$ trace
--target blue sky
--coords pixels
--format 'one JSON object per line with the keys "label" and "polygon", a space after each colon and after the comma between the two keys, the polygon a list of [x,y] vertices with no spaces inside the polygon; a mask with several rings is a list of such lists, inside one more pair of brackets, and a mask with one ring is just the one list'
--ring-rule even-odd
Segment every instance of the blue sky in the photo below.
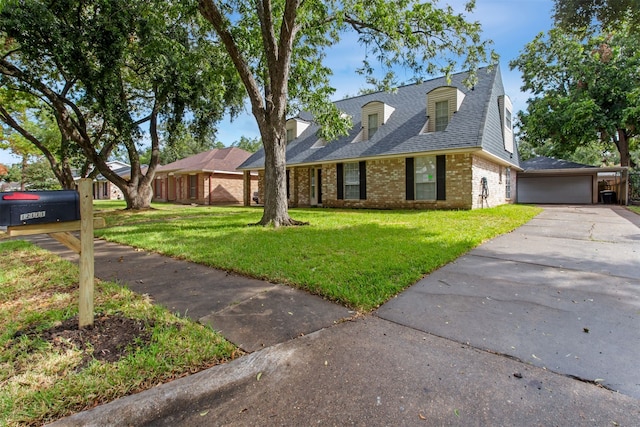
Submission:
{"label": "blue sky", "polygon": [[[516,70],[510,72],[508,63],[517,57],[527,43],[533,39],[535,35],[550,28],[552,24],[551,16],[554,0],[476,0],[476,7],[469,19],[481,22],[484,37],[494,41],[493,49],[500,55],[500,66],[506,93],[510,96],[515,111],[526,109],[527,95],[519,90],[522,84],[520,73]],[[335,47],[327,54],[327,63],[333,71],[332,85],[336,88],[335,99],[341,99],[348,95],[355,95],[365,84],[355,72],[362,58],[356,53],[361,51],[359,46],[346,40]],[[251,113],[247,113],[237,118],[232,122],[227,121],[219,124],[216,139],[227,145],[239,140],[241,136],[252,137],[260,136]],[[17,163],[19,159],[0,149],[0,163],[7,164]],[[461,11],[465,0],[441,0],[440,4],[450,4]]]}

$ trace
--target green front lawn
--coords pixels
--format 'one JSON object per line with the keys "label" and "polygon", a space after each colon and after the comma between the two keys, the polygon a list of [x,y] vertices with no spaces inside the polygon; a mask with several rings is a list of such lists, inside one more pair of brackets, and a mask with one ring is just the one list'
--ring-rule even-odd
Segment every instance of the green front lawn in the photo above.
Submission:
{"label": "green front lawn", "polygon": [[448,263],[484,241],[510,231],[527,222],[541,211],[538,207],[507,205],[489,209],[469,211],[392,211],[317,209],[291,209],[290,214],[294,219],[309,222],[309,226],[278,229],[246,226],[258,221],[263,213],[260,208],[186,206],[154,204],[154,209],[142,213],[118,210],[125,205],[99,201],[95,203],[97,216],[105,217],[109,228],[96,230],[96,235],[104,239],[153,251],[258,278],[295,286],[359,310],[368,311],[375,308],[428,273]]}
{"label": "green front lawn", "polygon": [[[153,304],[148,297],[138,295],[116,284],[97,281],[95,289],[95,326],[80,332],[77,327],[78,297],[78,270],[77,266],[27,242],[16,240],[0,240],[0,426],[42,425],[63,417],[210,367],[239,355],[239,350],[210,328],[172,314],[167,310]],[[110,329],[98,329],[98,324],[108,324]],[[108,338],[107,342],[100,342],[102,337]]]}

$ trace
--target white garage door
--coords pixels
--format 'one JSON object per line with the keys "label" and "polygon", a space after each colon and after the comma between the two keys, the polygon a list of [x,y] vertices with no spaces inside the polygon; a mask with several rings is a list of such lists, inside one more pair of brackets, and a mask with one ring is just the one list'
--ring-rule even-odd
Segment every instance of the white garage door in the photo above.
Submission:
{"label": "white garage door", "polygon": [[592,176],[586,176],[530,177],[519,175],[517,182],[517,195],[519,203],[582,204],[591,204],[593,200],[592,193]]}

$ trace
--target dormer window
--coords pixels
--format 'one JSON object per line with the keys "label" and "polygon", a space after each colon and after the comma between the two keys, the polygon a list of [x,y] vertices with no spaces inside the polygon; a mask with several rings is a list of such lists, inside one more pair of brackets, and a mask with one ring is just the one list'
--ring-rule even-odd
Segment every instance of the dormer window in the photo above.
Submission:
{"label": "dormer window", "polygon": [[426,128],[427,132],[445,131],[450,122],[454,113],[458,111],[465,97],[464,93],[455,87],[451,86],[443,86],[432,90],[427,95],[427,123]]}
{"label": "dormer window", "polygon": [[443,100],[445,101],[440,101],[435,103],[435,131],[444,131],[449,123],[449,106],[448,100]]}
{"label": "dormer window", "polygon": [[373,137],[373,136],[378,129],[378,114],[377,113],[368,115],[368,134],[369,138]]}
{"label": "dormer window", "polygon": [[366,104],[362,107],[362,130],[352,142],[357,142],[370,140],[382,125],[386,123],[395,109],[389,105],[379,101],[373,101]]}
{"label": "dormer window", "polygon": [[286,121],[286,140],[287,144],[297,138],[309,127],[310,123],[304,120],[297,118],[293,118]]}

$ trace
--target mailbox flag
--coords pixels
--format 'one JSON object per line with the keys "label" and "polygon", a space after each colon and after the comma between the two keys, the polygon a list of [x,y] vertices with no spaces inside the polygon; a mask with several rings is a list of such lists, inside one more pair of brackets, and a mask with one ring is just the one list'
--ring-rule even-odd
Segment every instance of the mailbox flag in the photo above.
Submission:
{"label": "mailbox flag", "polygon": [[40,200],[40,196],[34,193],[20,193],[17,192],[9,194],[3,195],[2,199],[5,200]]}

